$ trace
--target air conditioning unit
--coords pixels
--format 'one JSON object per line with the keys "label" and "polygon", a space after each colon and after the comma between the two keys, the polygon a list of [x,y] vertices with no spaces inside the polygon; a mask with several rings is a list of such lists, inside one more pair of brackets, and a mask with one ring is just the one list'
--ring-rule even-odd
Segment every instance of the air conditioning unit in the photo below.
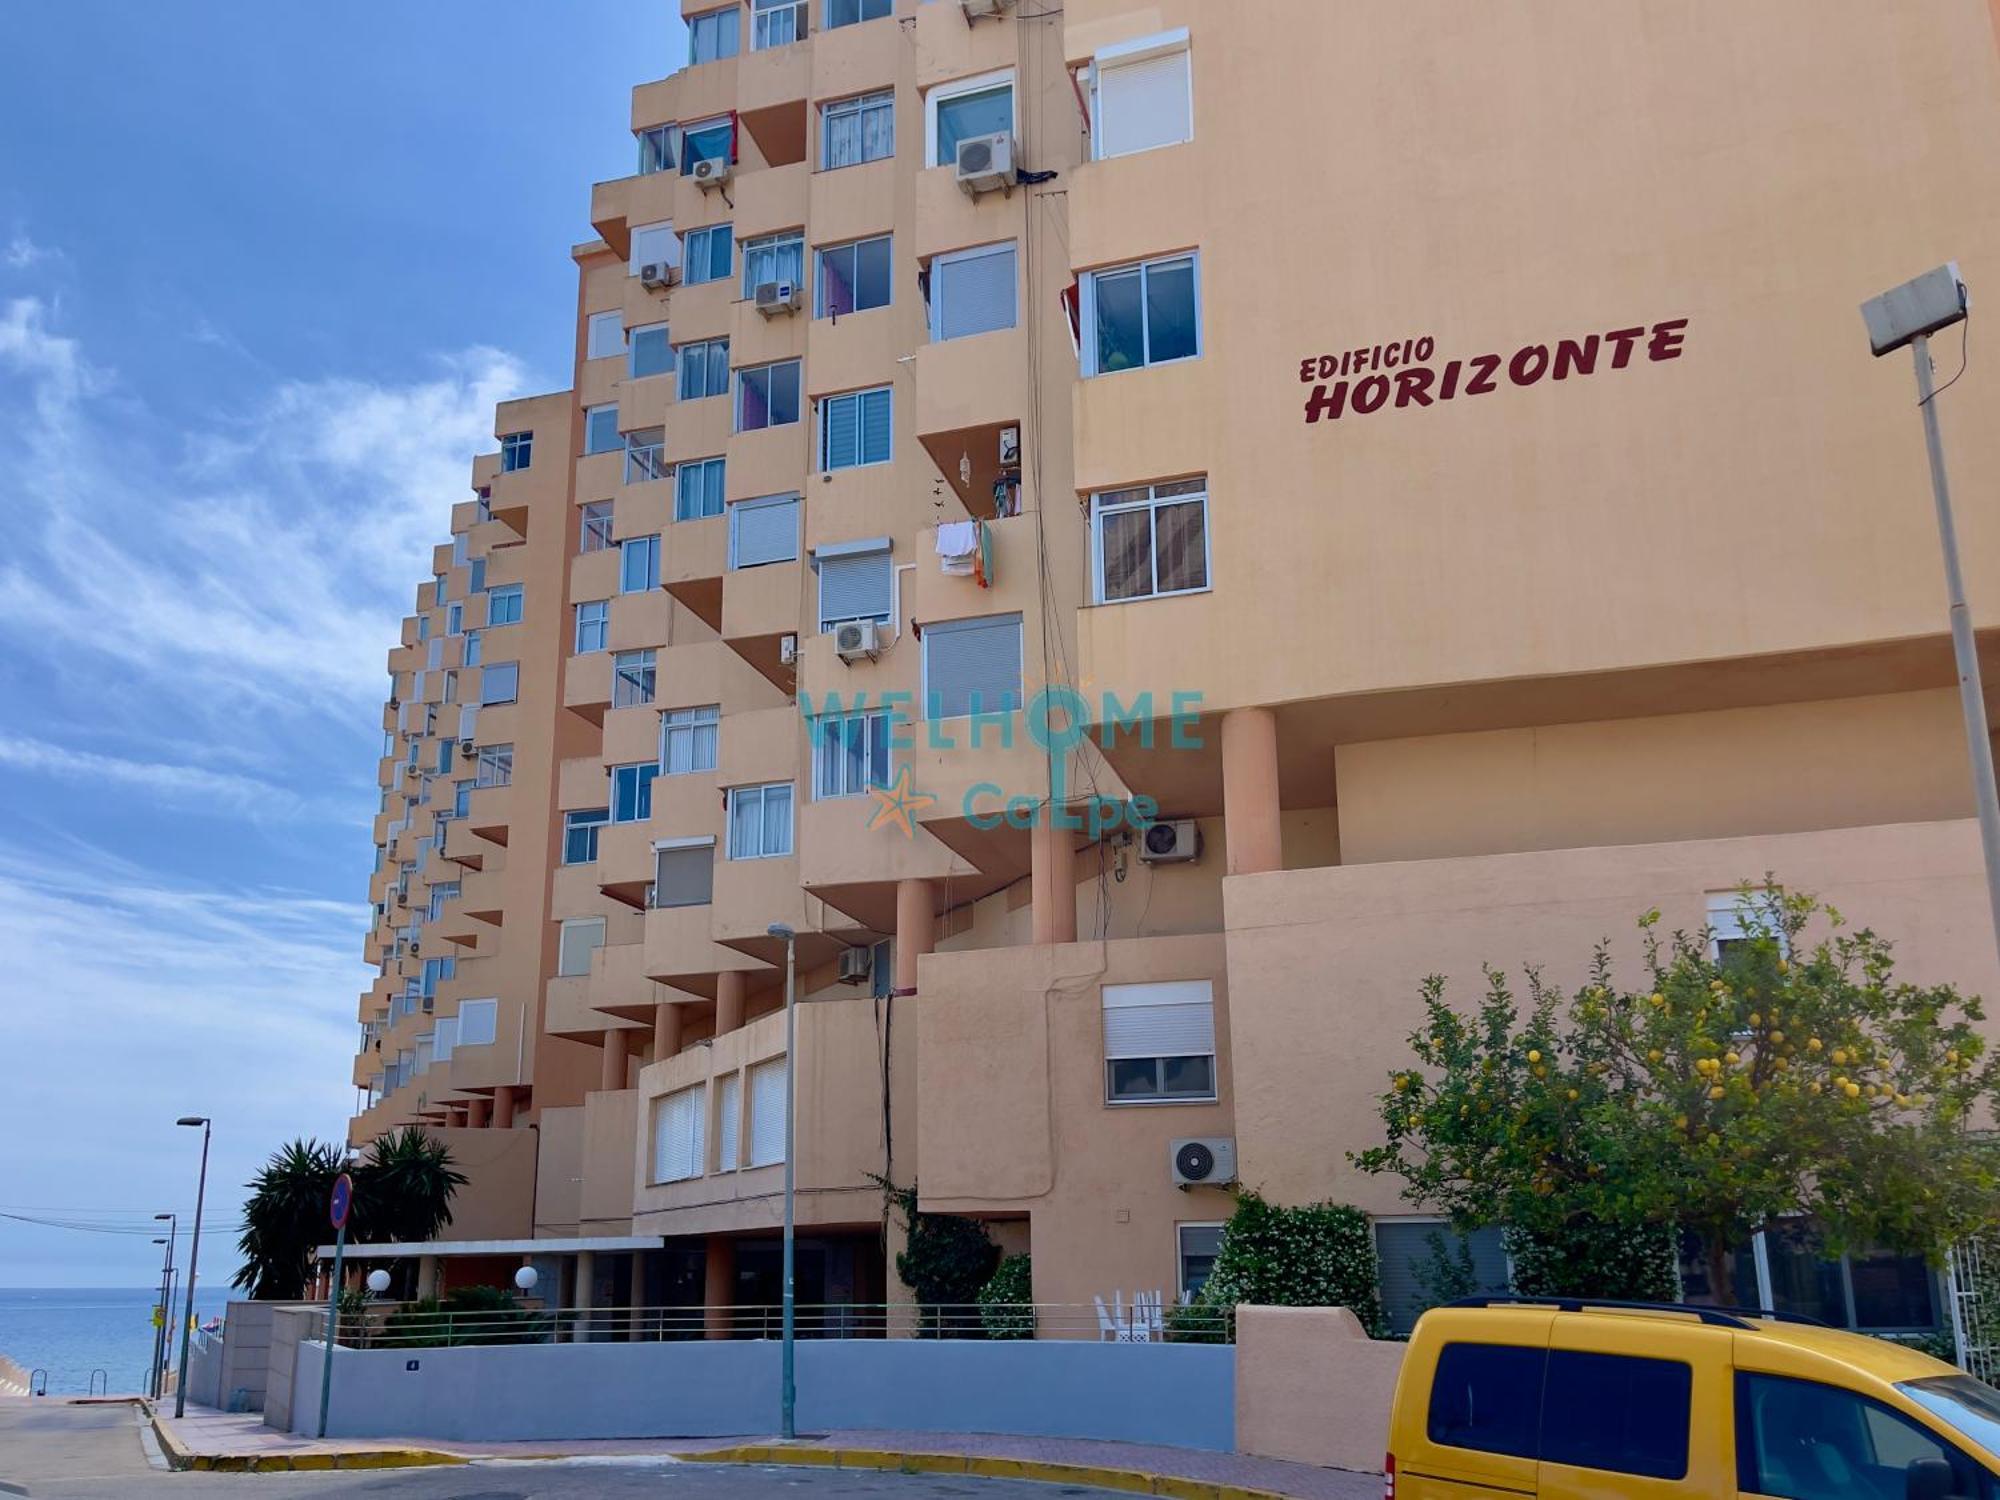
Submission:
{"label": "air conditioning unit", "polygon": [[668,262],[650,262],[641,264],[639,278],[643,286],[649,289],[662,289],[672,286],[678,279],[678,269]]}
{"label": "air conditioning unit", "polygon": [[1193,819],[1152,822],[1144,830],[1139,842],[1139,858],[1146,863],[1192,862],[1200,858],[1201,840],[1198,826]]}
{"label": "air conditioning unit", "polygon": [[472,757],[476,755],[477,746],[474,740],[470,738],[458,740],[458,752],[461,757]]}
{"label": "air conditioning unit", "polygon": [[839,960],[838,977],[840,983],[855,985],[865,984],[872,978],[873,954],[871,949],[864,947],[850,947],[842,950]]}
{"label": "air conditioning unit", "polygon": [[835,651],[843,661],[852,661],[864,658],[872,660],[876,657],[879,647],[877,622],[870,619],[839,624],[835,630]]}
{"label": "air conditioning unit", "polygon": [[731,164],[727,158],[710,158],[698,160],[694,165],[691,175],[696,184],[704,189],[718,187],[727,182],[732,173]]}
{"label": "air conditioning unit", "polygon": [[800,308],[801,300],[797,285],[791,282],[768,282],[758,284],[755,289],[754,298],[757,310],[768,318],[794,313]]}
{"label": "air conditioning unit", "polygon": [[1013,137],[1008,131],[993,134],[969,137],[958,142],[955,168],[957,184],[971,197],[993,190],[1010,191],[1018,180],[1013,157]]}
{"label": "air conditioning unit", "polygon": [[1236,1149],[1233,1137],[1177,1139],[1170,1144],[1170,1165],[1174,1185],[1184,1190],[1197,1186],[1221,1186],[1234,1183],[1237,1179]]}
{"label": "air conditioning unit", "polygon": [[780,641],[780,665],[792,665],[796,663],[799,653],[798,636],[794,634],[784,634]]}

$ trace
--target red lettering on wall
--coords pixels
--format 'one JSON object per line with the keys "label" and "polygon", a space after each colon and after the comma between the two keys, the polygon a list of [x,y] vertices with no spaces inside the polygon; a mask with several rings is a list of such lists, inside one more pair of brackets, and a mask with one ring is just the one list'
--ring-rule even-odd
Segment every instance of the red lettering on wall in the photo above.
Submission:
{"label": "red lettering on wall", "polygon": [[1653,361],[1662,361],[1677,358],[1682,354],[1683,331],[1689,320],[1685,318],[1657,322],[1653,327],[1652,336],[1648,343],[1648,358]]}
{"label": "red lettering on wall", "polygon": [[1547,369],[1549,362],[1549,351],[1546,345],[1536,344],[1519,349],[1508,364],[1509,378],[1517,385],[1531,385],[1540,379]]}
{"label": "red lettering on wall", "polygon": [[1642,326],[1608,332],[1604,338],[1614,346],[1612,369],[1624,369],[1630,360],[1633,343],[1647,332]]}
{"label": "red lettering on wall", "polygon": [[1588,375],[1594,371],[1599,348],[1599,336],[1593,333],[1580,343],[1571,339],[1563,339],[1558,342],[1551,379],[1558,381],[1566,379],[1571,372]]}
{"label": "red lettering on wall", "polygon": [[1305,404],[1305,419],[1308,424],[1318,423],[1323,417],[1337,420],[1341,415],[1345,405],[1348,387],[1344,380],[1333,386],[1331,393],[1325,384],[1316,385]]}
{"label": "red lettering on wall", "polygon": [[1465,387],[1465,394],[1472,395],[1490,393],[1497,388],[1493,376],[1501,362],[1500,356],[1492,354],[1475,356],[1469,363],[1475,373]]}
{"label": "red lettering on wall", "polygon": [[1433,377],[1433,372],[1427,368],[1411,367],[1397,371],[1394,405],[1399,408],[1412,403],[1422,406],[1432,405],[1432,398],[1428,393]]}
{"label": "red lettering on wall", "polygon": [[1380,408],[1387,399],[1389,392],[1389,380],[1385,374],[1373,374],[1356,383],[1352,399],[1353,408],[1357,414],[1368,414]]}

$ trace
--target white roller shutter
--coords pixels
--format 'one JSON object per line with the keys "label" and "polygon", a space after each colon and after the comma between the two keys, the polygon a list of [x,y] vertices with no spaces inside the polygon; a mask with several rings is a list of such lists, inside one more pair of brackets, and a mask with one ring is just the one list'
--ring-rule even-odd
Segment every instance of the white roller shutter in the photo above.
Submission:
{"label": "white roller shutter", "polygon": [[954,718],[975,713],[998,713],[1016,711],[1022,703],[1022,627],[1019,613],[936,623],[923,626],[924,716],[928,719]]}
{"label": "white roller shutter", "polygon": [[490,1045],[495,1041],[497,1029],[497,999],[481,999],[462,1001],[458,1009],[455,1047],[461,1048],[478,1045]]}
{"label": "white roller shutter", "polygon": [[835,556],[820,556],[817,562],[820,588],[820,616],[822,632],[842,621],[871,618],[887,620],[892,612],[893,574],[890,551],[885,547]]}
{"label": "white roller shutter", "polygon": [[747,1165],[753,1167],[782,1163],[784,1159],[787,1097],[786,1058],[777,1058],[749,1069],[750,1105],[750,1153]]}
{"label": "white roller shutter", "polygon": [[1184,46],[1130,60],[1100,59],[1097,65],[1098,156],[1113,157],[1184,142],[1192,138],[1189,53]]}
{"label": "white roller shutter", "polygon": [[1010,328],[1017,322],[1016,247],[1012,242],[936,258],[932,273],[933,339],[943,340]]}
{"label": "white roller shutter", "polygon": [[1213,1055],[1215,1048],[1212,985],[1207,979],[1102,986],[1105,1051],[1106,1059],[1173,1057]]}
{"label": "white roller shutter", "polygon": [[685,1180],[703,1175],[702,1085],[694,1085],[659,1099],[655,1104],[653,1180],[658,1183]]}
{"label": "white roller shutter", "polygon": [[449,1061],[456,1045],[458,1034],[458,1021],[456,1017],[440,1018],[435,1024],[433,1062],[441,1064]]}
{"label": "white roller shutter", "polygon": [[771,563],[797,560],[798,552],[798,503],[796,495],[740,501],[729,506],[731,537],[731,566],[740,569]]}
{"label": "white roller shutter", "polygon": [[717,1171],[732,1171],[738,1168],[739,1140],[741,1108],[741,1074],[732,1072],[718,1081],[718,1150]]}
{"label": "white roller shutter", "polygon": [[714,840],[704,840],[698,843],[663,847],[656,846],[653,907],[663,909],[710,904],[712,900],[714,849]]}

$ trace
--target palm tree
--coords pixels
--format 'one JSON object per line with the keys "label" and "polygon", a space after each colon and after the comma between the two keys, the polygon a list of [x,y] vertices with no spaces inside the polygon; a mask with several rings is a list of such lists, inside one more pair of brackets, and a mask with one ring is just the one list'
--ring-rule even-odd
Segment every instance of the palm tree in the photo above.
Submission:
{"label": "palm tree", "polygon": [[295,1299],[303,1295],[314,1249],[327,1238],[327,1208],[333,1182],[345,1163],[346,1153],[343,1147],[312,1139],[298,1139],[278,1150],[249,1184],[251,1195],[244,1205],[244,1224],[238,1243],[243,1262],[232,1283],[257,1300]]}
{"label": "palm tree", "polygon": [[361,1163],[354,1168],[356,1224],[350,1226],[351,1238],[380,1243],[410,1243],[430,1240],[451,1223],[450,1199],[469,1179],[454,1168],[448,1147],[420,1127],[409,1126],[374,1139]]}

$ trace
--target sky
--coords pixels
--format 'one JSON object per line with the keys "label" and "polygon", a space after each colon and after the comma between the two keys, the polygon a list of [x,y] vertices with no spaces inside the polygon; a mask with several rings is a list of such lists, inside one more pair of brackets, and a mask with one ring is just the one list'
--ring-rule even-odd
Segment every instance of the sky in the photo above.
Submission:
{"label": "sky", "polygon": [[355,1050],[386,654],[491,433],[494,402],[567,384],[576,286],[567,247],[588,237],[589,183],[634,170],[628,90],[677,66],[685,48],[673,0],[354,0],[334,10],[234,0],[147,6],[117,0],[10,7],[0,84],[0,1287],[141,1286],[158,1277],[151,1214],[193,1211],[201,1140],[177,1116],[213,1117],[203,1284],[229,1276],[244,1184],[273,1149],[296,1136],[343,1137]]}

